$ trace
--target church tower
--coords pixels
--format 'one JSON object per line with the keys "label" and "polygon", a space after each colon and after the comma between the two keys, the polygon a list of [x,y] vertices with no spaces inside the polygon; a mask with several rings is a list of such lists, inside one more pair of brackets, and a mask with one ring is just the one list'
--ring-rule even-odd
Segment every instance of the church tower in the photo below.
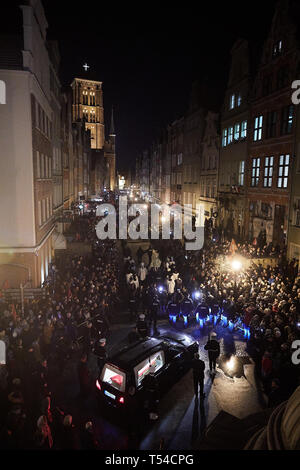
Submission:
{"label": "church tower", "polygon": [[114,190],[116,186],[116,161],[115,142],[115,138],[116,138],[114,122],[113,108],[112,107],[110,130],[108,139],[105,143],[104,151],[104,155],[106,163],[106,177],[107,175],[106,181],[107,189]]}
{"label": "church tower", "polygon": [[105,137],[104,134],[104,118],[103,101],[102,82],[88,79],[86,78],[75,78],[71,85],[73,93],[72,118],[73,122],[83,121],[84,119],[86,129],[90,130],[91,134],[91,149],[103,149]]}

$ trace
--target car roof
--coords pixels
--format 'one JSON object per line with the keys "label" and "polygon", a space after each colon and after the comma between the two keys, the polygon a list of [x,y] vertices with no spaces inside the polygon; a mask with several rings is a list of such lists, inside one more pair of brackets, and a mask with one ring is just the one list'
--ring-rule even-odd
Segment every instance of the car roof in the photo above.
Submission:
{"label": "car roof", "polygon": [[125,347],[118,352],[109,357],[108,360],[109,363],[118,367],[125,370],[130,369],[138,364],[151,354],[155,352],[161,348],[163,343],[167,342],[166,338],[159,339],[157,338],[147,338],[136,342]]}

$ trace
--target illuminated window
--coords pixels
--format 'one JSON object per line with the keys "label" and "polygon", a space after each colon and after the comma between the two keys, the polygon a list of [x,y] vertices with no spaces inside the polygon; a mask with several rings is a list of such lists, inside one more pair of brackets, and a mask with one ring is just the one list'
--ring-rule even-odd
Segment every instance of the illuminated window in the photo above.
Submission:
{"label": "illuminated window", "polygon": [[274,42],[273,49],[273,58],[275,58],[281,54],[282,52],[282,40],[278,40],[275,44]]}
{"label": "illuminated window", "polygon": [[234,138],[235,140],[239,140],[240,136],[240,124],[238,123],[239,124],[235,124],[234,129]]}
{"label": "illuminated window", "polygon": [[222,146],[225,147],[227,146],[227,132],[228,134],[227,128],[225,129],[223,129],[222,136]]}
{"label": "illuminated window", "polygon": [[260,158],[253,158],[252,161],[252,165],[251,182],[251,186],[254,187],[258,186],[260,173]]}
{"label": "illuminated window", "polygon": [[242,98],[240,93],[237,98],[237,105],[238,107],[241,106]]}
{"label": "illuminated window", "polygon": [[88,105],[88,93],[87,91],[83,91],[83,103],[84,105]]}
{"label": "illuminated window", "polygon": [[288,184],[289,168],[290,159],[290,155],[280,155],[279,159],[278,174],[277,187],[280,188],[287,188]]}
{"label": "illuminated window", "polygon": [[232,126],[228,128],[228,144],[232,143],[233,139],[233,128]]}
{"label": "illuminated window", "polygon": [[261,115],[255,118],[254,127],[254,141],[256,141],[261,140],[262,136],[263,117],[263,116]]}
{"label": "illuminated window", "polygon": [[272,187],[273,172],[274,158],[273,156],[269,157],[265,157],[264,168],[264,179],[263,186],[266,187]]}
{"label": "illuminated window", "polygon": [[293,124],[294,110],[294,105],[290,105],[282,109],[281,120],[281,135],[290,134],[292,131]]}
{"label": "illuminated window", "polygon": [[229,109],[234,109],[235,105],[235,96],[233,93],[230,97]]}
{"label": "illuminated window", "polygon": [[240,186],[243,186],[244,184],[245,168],[245,161],[240,161],[239,166],[239,177],[238,181]]}
{"label": "illuminated window", "polygon": [[241,138],[246,138],[247,134],[247,122],[246,120],[242,122],[241,125]]}

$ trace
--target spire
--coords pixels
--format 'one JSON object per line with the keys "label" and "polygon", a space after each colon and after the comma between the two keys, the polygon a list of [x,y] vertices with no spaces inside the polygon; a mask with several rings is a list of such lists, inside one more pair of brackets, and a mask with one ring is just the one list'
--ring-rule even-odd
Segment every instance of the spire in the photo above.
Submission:
{"label": "spire", "polygon": [[112,106],[111,121],[110,127],[110,131],[109,135],[111,136],[115,136],[114,120],[113,113],[113,108]]}

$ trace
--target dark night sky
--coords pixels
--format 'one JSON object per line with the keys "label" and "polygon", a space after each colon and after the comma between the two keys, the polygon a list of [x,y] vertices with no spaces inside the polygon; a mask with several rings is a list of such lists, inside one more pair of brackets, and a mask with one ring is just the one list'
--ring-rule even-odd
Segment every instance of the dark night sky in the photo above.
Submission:
{"label": "dark night sky", "polygon": [[231,47],[236,38],[243,37],[260,42],[268,31],[276,0],[229,1],[223,2],[187,2],[185,7],[174,7],[175,3],[161,2],[144,2],[136,3],[126,2],[126,6],[119,6],[120,2],[107,3],[93,0],[86,2],[76,2],[68,0],[42,0],[49,25],[48,34],[50,39],[58,39],[61,53],[61,76],[63,84],[69,84],[73,77],[83,73],[82,65],[87,61],[98,80],[103,81],[106,133],[108,129],[112,103],[115,110],[115,124],[117,136],[117,168],[133,167],[137,153],[147,147],[163,127],[183,114],[187,107],[192,81],[208,74],[219,88],[226,82]]}

